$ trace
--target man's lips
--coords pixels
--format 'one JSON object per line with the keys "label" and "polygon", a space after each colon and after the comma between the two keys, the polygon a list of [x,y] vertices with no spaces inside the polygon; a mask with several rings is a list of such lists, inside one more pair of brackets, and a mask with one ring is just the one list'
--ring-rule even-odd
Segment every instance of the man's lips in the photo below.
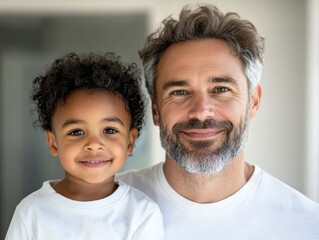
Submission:
{"label": "man's lips", "polygon": [[181,133],[187,137],[189,138],[196,139],[201,139],[201,140],[213,138],[214,137],[223,131],[222,129],[186,129],[179,132]]}

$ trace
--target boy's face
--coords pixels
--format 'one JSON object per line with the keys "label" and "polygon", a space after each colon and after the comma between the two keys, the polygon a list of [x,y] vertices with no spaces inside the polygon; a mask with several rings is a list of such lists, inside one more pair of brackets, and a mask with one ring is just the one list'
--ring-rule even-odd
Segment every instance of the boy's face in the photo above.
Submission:
{"label": "boy's face", "polygon": [[76,90],[70,94],[63,105],[59,105],[56,110],[52,122],[52,132],[47,130],[46,135],[48,145],[53,156],[58,156],[63,167],[66,173],[66,179],[78,183],[103,183],[109,181],[113,181],[113,177],[123,165],[126,159],[126,155],[132,152],[134,143],[137,137],[138,133],[136,129],[131,129],[131,120],[128,112],[125,107],[125,103],[117,96],[104,91],[94,90]]}

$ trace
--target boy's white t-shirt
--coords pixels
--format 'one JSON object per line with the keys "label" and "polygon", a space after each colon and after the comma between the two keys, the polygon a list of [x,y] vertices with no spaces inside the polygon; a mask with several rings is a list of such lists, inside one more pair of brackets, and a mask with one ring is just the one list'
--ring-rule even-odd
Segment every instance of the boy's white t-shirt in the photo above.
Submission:
{"label": "boy's white t-shirt", "polygon": [[91,239],[97,240],[102,239],[122,240],[127,239],[145,240],[156,239],[164,239],[162,217],[158,206],[144,194],[138,190],[133,188],[122,182],[118,182],[119,186],[113,194],[103,199],[94,201],[76,201],[68,199],[57,193],[50,185],[50,181],[46,181],[41,188],[23,199],[17,207],[13,217],[6,236],[5,240],[50,239],[86,240]]}
{"label": "boy's white t-shirt", "polygon": [[122,180],[146,193],[149,196],[159,205],[163,215],[164,222],[165,236],[167,240],[210,240],[214,239],[233,240],[237,239],[254,240],[271,240],[275,239],[290,240],[319,240],[319,205],[277,179],[268,174],[255,165],[254,173],[246,184],[237,192],[231,196],[219,202],[207,204],[202,204],[196,203],[184,198],[172,189],[165,177],[163,170],[163,163],[161,163],[149,168],[120,174],[116,178]]}

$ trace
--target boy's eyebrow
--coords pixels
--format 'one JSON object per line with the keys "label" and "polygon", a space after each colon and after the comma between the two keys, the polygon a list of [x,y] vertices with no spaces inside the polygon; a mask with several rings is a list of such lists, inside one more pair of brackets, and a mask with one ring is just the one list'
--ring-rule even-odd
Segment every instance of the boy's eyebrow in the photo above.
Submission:
{"label": "boy's eyebrow", "polygon": [[62,128],[67,127],[69,125],[83,123],[86,121],[75,119],[69,119],[67,120],[63,123]]}
{"label": "boy's eyebrow", "polygon": [[[85,123],[85,121],[84,120],[76,119],[69,119],[67,120],[63,123],[62,128],[63,128],[69,125],[76,124]],[[124,126],[125,126],[125,125],[121,119],[117,117],[110,117],[102,119],[103,122],[115,122],[120,124]]]}
{"label": "boy's eyebrow", "polygon": [[103,121],[111,122],[115,122],[119,123],[124,126],[125,126],[125,125],[121,119],[117,117],[113,116],[115,117],[104,118]]}

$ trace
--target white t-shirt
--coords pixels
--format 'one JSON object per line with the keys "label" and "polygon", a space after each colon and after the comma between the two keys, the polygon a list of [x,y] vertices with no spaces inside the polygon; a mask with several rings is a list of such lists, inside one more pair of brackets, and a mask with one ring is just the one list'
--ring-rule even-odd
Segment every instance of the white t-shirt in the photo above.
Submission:
{"label": "white t-shirt", "polygon": [[45,240],[49,239],[86,240],[94,240],[105,239],[118,240],[135,239],[137,240],[164,239],[162,217],[158,206],[144,194],[138,190],[131,187],[122,182],[118,182],[119,186],[113,194],[103,199],[94,201],[77,201],[71,200],[57,193],[50,185],[50,181],[46,181],[41,188],[23,199],[17,207],[13,217],[6,236],[6,240],[21,240],[34,239]]}
{"label": "white t-shirt", "polygon": [[287,185],[262,170],[256,165],[253,174],[249,180],[241,189],[231,196],[219,202],[207,204],[199,204],[186,199],[173,190],[165,178],[163,170],[163,162],[149,168],[136,171],[131,171],[123,174],[119,174],[116,178],[122,180],[148,194],[154,201],[158,203],[162,212],[164,221],[165,236],[167,240],[210,240],[214,239],[231,240],[243,239],[248,240],[271,240],[275,239],[290,240],[319,240],[319,205]]}

